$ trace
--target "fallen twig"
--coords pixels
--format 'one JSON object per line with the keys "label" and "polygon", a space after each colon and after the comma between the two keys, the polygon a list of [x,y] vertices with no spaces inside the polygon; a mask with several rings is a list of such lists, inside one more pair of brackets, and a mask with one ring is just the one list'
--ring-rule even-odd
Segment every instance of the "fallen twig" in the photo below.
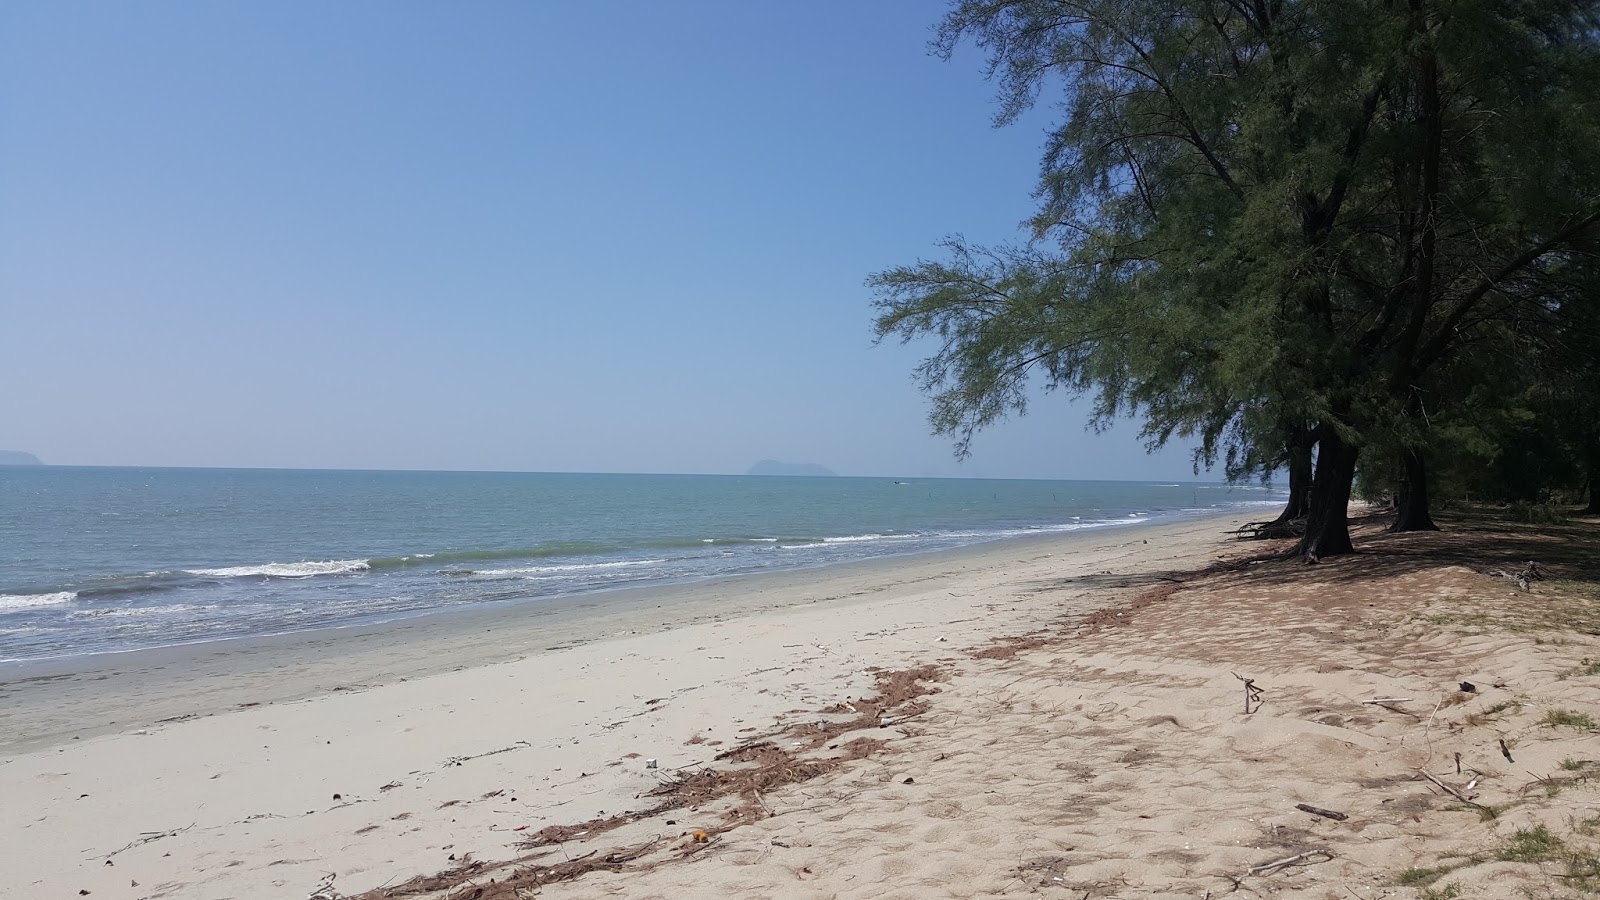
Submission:
{"label": "fallen twig", "polygon": [[[1250,867],[1246,871],[1246,875],[1260,875],[1267,874],[1289,866],[1304,862],[1324,862],[1333,859],[1332,852],[1321,848],[1302,852],[1295,855],[1259,865]],[[1321,856],[1325,859],[1311,860],[1313,856]]]}
{"label": "fallen twig", "polygon": [[[1424,765],[1430,764],[1433,757],[1433,751],[1430,732],[1432,723],[1445,698],[1445,694],[1441,693],[1425,724],[1424,733],[1425,746],[1428,752],[1427,761]],[[1457,760],[1458,771],[1459,769],[1459,754]]]}
{"label": "fallen twig", "polygon": [[1425,770],[1419,770],[1423,776],[1449,794],[1464,803],[1474,806],[1479,806],[1471,798],[1461,790],[1448,785]]}
{"label": "fallen twig", "polygon": [[1264,694],[1263,690],[1256,686],[1253,679],[1245,678],[1235,673],[1230,673],[1244,684],[1244,714],[1248,715],[1253,712],[1251,704],[1254,700],[1256,707],[1257,711],[1262,702],[1261,698]]}
{"label": "fallen twig", "polygon": [[1297,809],[1313,814],[1338,821],[1344,821],[1348,819],[1348,815],[1344,813],[1313,806],[1308,804],[1301,803],[1296,805]]}
{"label": "fallen twig", "polygon": [[131,848],[186,832],[194,827],[196,823],[192,823],[188,826],[161,832],[152,832],[142,833],[143,836],[112,852],[100,857],[90,857],[108,859]]}
{"label": "fallen twig", "polygon": [[521,749],[533,746],[528,741],[519,741],[512,745],[478,754],[453,757],[446,760],[441,766],[445,767],[458,766],[467,761]]}
{"label": "fallen twig", "polygon": [[339,900],[339,892],[335,890],[334,885],[336,878],[336,873],[326,873],[323,878],[308,896],[306,900]]}

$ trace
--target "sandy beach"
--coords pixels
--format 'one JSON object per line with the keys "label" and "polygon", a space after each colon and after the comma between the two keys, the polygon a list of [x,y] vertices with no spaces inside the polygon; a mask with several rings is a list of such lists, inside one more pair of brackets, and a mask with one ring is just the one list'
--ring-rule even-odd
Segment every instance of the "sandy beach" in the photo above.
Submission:
{"label": "sandy beach", "polygon": [[[1228,541],[1229,518],[1003,542],[950,552],[400,623],[124,655],[0,672],[1,895],[8,897],[220,898],[453,897],[1072,897],[1382,897],[1566,895],[1582,885],[1552,857],[1495,853],[1541,827],[1575,847],[1596,813],[1593,718],[1600,718],[1600,639],[1575,626],[1593,609],[1541,583],[1524,592],[1490,569],[1536,557],[1559,585],[1593,563],[1556,538],[1468,545],[1460,535],[1366,535],[1367,553],[1317,566],[1249,559],[1272,547]],[[1245,677],[1263,692],[1245,708]]]}

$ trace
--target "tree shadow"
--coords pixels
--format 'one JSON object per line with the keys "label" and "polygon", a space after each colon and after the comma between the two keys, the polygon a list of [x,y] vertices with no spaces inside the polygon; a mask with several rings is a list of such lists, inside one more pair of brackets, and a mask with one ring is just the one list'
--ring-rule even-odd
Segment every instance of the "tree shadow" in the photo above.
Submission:
{"label": "tree shadow", "polygon": [[1381,513],[1353,518],[1351,525],[1356,554],[1326,558],[1312,566],[1290,553],[1293,541],[1261,541],[1259,553],[1219,562],[1198,571],[1178,569],[1141,573],[1104,572],[1029,582],[1026,587],[1037,590],[1144,588],[1169,584],[1215,584],[1223,578],[1245,586],[1274,587],[1316,583],[1325,587],[1377,586],[1390,579],[1455,565],[1485,575],[1520,572],[1531,560],[1548,578],[1600,583],[1600,527],[1593,523],[1531,524],[1513,521],[1504,510],[1473,508],[1436,515],[1441,531],[1390,533],[1386,530],[1390,517]]}

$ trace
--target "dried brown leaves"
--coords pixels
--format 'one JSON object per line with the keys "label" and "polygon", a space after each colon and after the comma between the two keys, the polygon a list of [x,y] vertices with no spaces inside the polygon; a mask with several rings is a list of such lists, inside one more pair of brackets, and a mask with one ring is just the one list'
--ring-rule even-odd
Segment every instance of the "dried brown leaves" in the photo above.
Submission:
{"label": "dried brown leaves", "polygon": [[[514,900],[543,885],[572,880],[592,871],[644,870],[693,855],[708,847],[708,840],[736,827],[773,815],[762,794],[828,773],[851,761],[873,756],[888,745],[882,738],[858,737],[841,744],[829,742],[851,732],[877,728],[923,713],[927,707],[914,701],[938,690],[931,684],[945,676],[938,666],[927,665],[908,670],[876,673],[876,695],[822,710],[821,714],[854,714],[847,718],[791,725],[765,737],[754,738],[714,757],[728,767],[704,767],[686,773],[646,794],[661,801],[648,809],[569,825],[546,826],[523,840],[520,846],[533,852],[498,864],[464,860],[453,868],[347,898],[351,900],[396,900],[423,896],[451,900]],[[697,835],[686,843],[668,843],[659,836],[633,846],[593,852],[558,863],[541,864],[553,846],[576,840],[586,840],[630,824],[679,809],[697,810],[734,797],[737,801],[720,812],[722,822],[696,829]]]}

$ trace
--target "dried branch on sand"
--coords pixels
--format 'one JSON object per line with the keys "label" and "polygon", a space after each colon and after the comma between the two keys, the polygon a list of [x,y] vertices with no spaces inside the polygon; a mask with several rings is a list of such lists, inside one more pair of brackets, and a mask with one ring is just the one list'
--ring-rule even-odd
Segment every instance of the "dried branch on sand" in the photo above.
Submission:
{"label": "dried branch on sand", "polygon": [[[928,665],[908,670],[876,673],[877,695],[821,710],[821,714],[854,713],[851,718],[793,725],[766,736],[752,739],[715,757],[732,765],[724,768],[707,767],[695,770],[648,792],[660,802],[644,810],[567,825],[548,826],[522,840],[521,847],[531,852],[510,860],[493,863],[467,860],[436,874],[342,898],[346,900],[397,900],[424,896],[452,900],[517,900],[540,886],[574,879],[593,871],[645,870],[701,852],[717,834],[774,815],[761,794],[825,774],[848,762],[872,756],[887,747],[886,740],[862,736],[841,744],[830,743],[843,734],[882,727],[889,719],[899,721],[926,710],[916,700],[938,689],[931,684],[944,676],[940,667]],[[557,863],[542,863],[555,846],[571,840],[586,840],[623,826],[678,809],[699,808],[734,797],[737,801],[721,812],[722,822],[696,829],[687,844],[666,841],[660,835],[642,843],[605,852],[596,851]]]}

